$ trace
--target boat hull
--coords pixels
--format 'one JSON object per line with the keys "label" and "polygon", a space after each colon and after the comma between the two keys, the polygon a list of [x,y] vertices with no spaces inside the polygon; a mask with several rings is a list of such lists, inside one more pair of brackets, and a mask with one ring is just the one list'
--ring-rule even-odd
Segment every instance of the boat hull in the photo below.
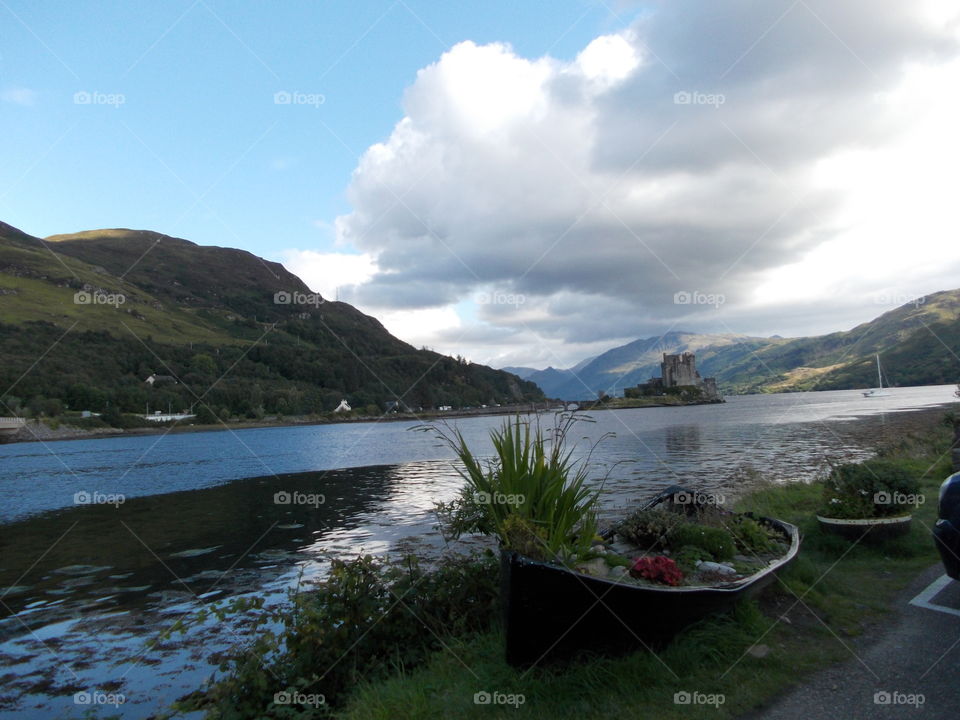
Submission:
{"label": "boat hull", "polygon": [[706,587],[665,587],[642,586],[593,577],[531,559],[510,551],[501,551],[501,583],[507,662],[516,667],[564,660],[582,652],[617,654],[663,645],[684,628],[710,615],[726,611],[776,579],[776,574],[793,561],[799,549],[799,532],[795,526],[776,520],[766,520],[784,531],[791,542],[789,552],[776,563],[732,586]]}

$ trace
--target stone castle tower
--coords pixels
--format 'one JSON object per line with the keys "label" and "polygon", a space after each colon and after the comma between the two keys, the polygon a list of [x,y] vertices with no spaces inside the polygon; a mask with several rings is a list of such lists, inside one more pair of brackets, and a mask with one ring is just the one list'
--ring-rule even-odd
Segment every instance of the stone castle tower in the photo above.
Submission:
{"label": "stone castle tower", "polygon": [[699,387],[703,392],[706,399],[723,401],[717,387],[715,378],[702,378],[696,368],[695,354],[687,351],[680,354],[668,354],[664,353],[661,365],[662,375],[662,388],[668,388],[682,386],[692,386]]}
{"label": "stone castle tower", "polygon": [[681,354],[664,354],[661,366],[661,375],[664,388],[680,386],[700,386],[702,381],[696,369],[695,357],[694,353],[688,351]]}

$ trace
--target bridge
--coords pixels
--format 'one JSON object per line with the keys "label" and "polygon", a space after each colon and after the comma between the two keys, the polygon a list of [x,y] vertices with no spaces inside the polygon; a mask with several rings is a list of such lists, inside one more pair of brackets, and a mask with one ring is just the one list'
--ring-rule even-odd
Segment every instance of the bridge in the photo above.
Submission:
{"label": "bridge", "polygon": [[14,433],[26,425],[26,419],[18,417],[0,417],[0,435],[9,435]]}

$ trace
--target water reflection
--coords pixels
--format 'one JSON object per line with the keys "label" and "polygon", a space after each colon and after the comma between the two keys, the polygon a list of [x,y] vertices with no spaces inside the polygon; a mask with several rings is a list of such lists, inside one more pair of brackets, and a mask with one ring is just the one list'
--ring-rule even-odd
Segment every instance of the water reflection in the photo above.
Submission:
{"label": "water reflection", "polygon": [[699,425],[675,425],[666,427],[665,440],[665,446],[668,454],[679,454],[696,453],[700,451],[701,447],[701,431]]}
{"label": "water reflection", "polygon": [[14,616],[0,621],[0,633],[20,631],[89,610],[129,609],[212,593],[232,592],[287,569],[306,550],[315,555],[325,552],[329,541],[350,536],[366,516],[390,500],[400,476],[395,468],[373,467],[255,478],[212,488],[131,499],[120,505],[86,505],[3,526],[0,542],[0,588],[7,588],[2,601]]}

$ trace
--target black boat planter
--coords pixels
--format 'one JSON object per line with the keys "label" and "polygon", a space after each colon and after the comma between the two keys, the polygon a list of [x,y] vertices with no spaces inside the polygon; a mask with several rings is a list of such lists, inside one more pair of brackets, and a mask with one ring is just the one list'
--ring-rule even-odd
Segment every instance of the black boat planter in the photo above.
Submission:
{"label": "black boat planter", "polygon": [[685,627],[709,615],[725,611],[774,580],[777,573],[794,560],[799,549],[800,537],[796,526],[774,519],[758,519],[780,530],[789,546],[787,553],[760,571],[736,581],[714,586],[648,586],[596,577],[551,564],[534,560],[512,551],[501,550],[501,583],[507,662],[517,667],[565,659],[583,651],[606,654],[618,654],[642,648],[661,645]]}

